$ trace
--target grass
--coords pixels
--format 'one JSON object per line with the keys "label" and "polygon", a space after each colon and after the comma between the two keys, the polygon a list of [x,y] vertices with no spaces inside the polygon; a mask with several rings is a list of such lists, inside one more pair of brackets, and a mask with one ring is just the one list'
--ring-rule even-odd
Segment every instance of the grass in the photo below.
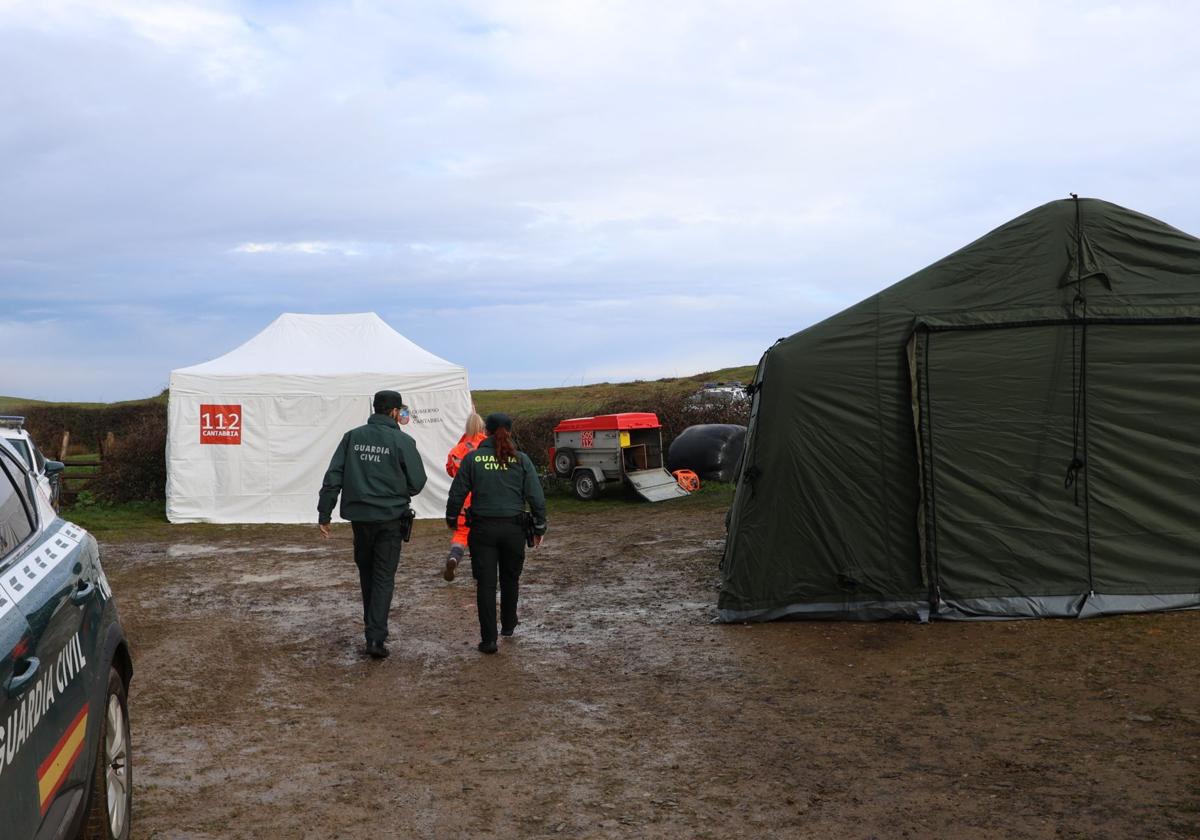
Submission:
{"label": "grass", "polygon": [[21,397],[0,395],[0,414],[19,413],[22,408],[33,407],[60,407],[73,408],[96,409],[152,403],[166,403],[168,392],[164,391],[158,395],[153,397],[109,403],[95,402],[58,402],[37,400]]}
{"label": "grass", "polygon": [[[110,505],[98,503],[72,505],[61,510],[61,516],[100,537],[151,538],[169,535],[179,537],[185,532],[220,529],[231,527],[205,524],[171,525],[166,521],[164,501]],[[608,485],[595,501],[581,501],[573,496],[566,482],[553,482],[547,493],[548,516],[552,519],[559,513],[584,514],[610,512],[632,505],[649,505],[626,486]],[[700,490],[685,498],[658,503],[664,511],[683,509],[725,509],[732,503],[734,485],[706,481]],[[279,526],[263,525],[238,527],[267,528]]]}
{"label": "grass", "polygon": [[[473,390],[472,395],[478,412],[484,415],[496,411],[504,411],[516,416],[553,412],[578,416],[589,412],[602,405],[614,402],[640,401],[642,397],[665,392],[669,394],[689,394],[699,389],[704,383],[738,381],[747,384],[752,380],[755,368],[751,365],[727,368],[688,376],[619,383],[598,383],[586,385],[531,389],[493,389]],[[165,403],[168,395],[165,391],[154,397],[113,403],[51,402],[11,396],[0,396],[0,414],[18,411],[22,408],[56,406],[78,408],[102,408],[150,403]]]}
{"label": "grass", "polygon": [[577,416],[588,413],[598,406],[614,402],[633,402],[652,394],[689,394],[699,389],[705,382],[738,381],[748,385],[754,374],[754,365],[728,368],[684,377],[677,377],[648,381],[641,380],[625,383],[599,383],[588,385],[519,390],[476,390],[472,392],[477,411],[484,415],[496,411],[504,411],[515,416],[554,412]]}
{"label": "grass", "polygon": [[[618,509],[631,505],[649,504],[626,485],[607,484],[596,500],[583,501],[576,498],[571,491],[567,481],[557,480],[552,482],[546,495],[548,514],[552,519],[555,513],[596,513]],[[670,509],[727,508],[732,502],[734,485],[716,482],[704,482],[700,490],[687,497],[656,503]]]}
{"label": "grass", "polygon": [[142,534],[149,530],[168,527],[165,512],[165,501],[135,502],[115,505],[101,504],[76,504],[65,508],[59,513],[62,517],[97,535],[103,535],[109,532],[120,532],[124,535]]}
{"label": "grass", "polygon": [[[18,397],[0,395],[0,414],[11,414],[23,407],[48,405],[48,402]],[[77,404],[92,407],[99,407],[89,404]]]}

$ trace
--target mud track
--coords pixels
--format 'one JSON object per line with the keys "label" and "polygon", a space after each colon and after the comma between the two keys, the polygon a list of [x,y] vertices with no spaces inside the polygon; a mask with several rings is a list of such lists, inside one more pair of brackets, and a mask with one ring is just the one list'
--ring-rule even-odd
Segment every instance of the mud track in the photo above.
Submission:
{"label": "mud track", "polygon": [[175,528],[163,539],[104,543],[104,558],[137,659],[131,706],[135,746],[135,838],[735,837],[890,838],[902,837],[1109,838],[1200,837],[1200,613],[1067,621],[919,625],[816,623],[726,626],[712,624],[723,511],[630,505],[556,517],[552,539],[526,562],[518,633],[493,658],[479,655],[470,575],[446,585],[438,573],[448,540],[436,523],[423,523],[402,557],[392,621],[392,658],[380,663],[362,659],[357,583],[348,528],[322,543],[311,528]]}

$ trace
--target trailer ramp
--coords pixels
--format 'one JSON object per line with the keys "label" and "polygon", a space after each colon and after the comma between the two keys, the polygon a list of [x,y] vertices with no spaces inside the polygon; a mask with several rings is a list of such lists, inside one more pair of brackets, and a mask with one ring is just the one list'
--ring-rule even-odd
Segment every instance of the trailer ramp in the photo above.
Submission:
{"label": "trailer ramp", "polygon": [[656,502],[690,495],[688,491],[683,489],[672,474],[662,468],[627,472],[626,476],[637,493],[650,502]]}

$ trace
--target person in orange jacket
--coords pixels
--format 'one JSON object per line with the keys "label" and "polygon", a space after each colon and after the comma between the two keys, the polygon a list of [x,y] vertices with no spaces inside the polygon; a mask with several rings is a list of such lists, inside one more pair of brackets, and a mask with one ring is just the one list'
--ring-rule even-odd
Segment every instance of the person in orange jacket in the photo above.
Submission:
{"label": "person in orange jacket", "polygon": [[[482,419],[479,414],[472,412],[467,421],[464,433],[455,447],[449,452],[446,464],[446,470],[450,477],[455,477],[463,461],[487,436]],[[443,576],[446,581],[452,581],[455,576],[455,569],[463,557],[468,543],[469,528],[466,522],[466,512],[470,504],[469,494],[457,519],[457,527],[452,537],[450,550],[444,566]]]}

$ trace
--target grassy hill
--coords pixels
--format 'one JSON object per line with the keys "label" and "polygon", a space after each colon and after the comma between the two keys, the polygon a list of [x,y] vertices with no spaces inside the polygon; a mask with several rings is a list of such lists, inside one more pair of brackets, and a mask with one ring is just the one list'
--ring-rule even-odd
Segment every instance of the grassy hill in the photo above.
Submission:
{"label": "grassy hill", "polygon": [[599,383],[587,385],[518,390],[472,390],[477,411],[484,415],[494,411],[504,411],[515,416],[552,412],[575,416],[586,415],[600,405],[632,401],[650,394],[683,395],[696,391],[703,383],[737,381],[748,385],[754,374],[754,365],[728,368],[684,377],[665,378],[651,381],[640,380],[624,383]]}
{"label": "grassy hill", "polygon": [[19,409],[31,407],[58,407],[96,409],[154,403],[165,403],[167,399],[167,394],[166,390],[157,396],[136,400],[129,400],[112,403],[90,402],[58,402],[44,401],[12,396],[6,396],[0,395],[0,414],[19,413]]}
{"label": "grassy hill", "polygon": [[[753,376],[755,366],[741,366],[688,376],[622,383],[599,383],[587,385],[517,390],[488,389],[472,391],[477,410],[482,414],[503,410],[514,415],[529,415],[547,412],[559,412],[565,416],[587,414],[597,406],[639,398],[651,394],[677,395],[691,393],[707,382],[738,381],[748,384]],[[78,408],[100,408],[166,401],[166,391],[154,397],[117,403],[57,403],[0,395],[0,414],[9,413],[31,406],[54,406]]]}

